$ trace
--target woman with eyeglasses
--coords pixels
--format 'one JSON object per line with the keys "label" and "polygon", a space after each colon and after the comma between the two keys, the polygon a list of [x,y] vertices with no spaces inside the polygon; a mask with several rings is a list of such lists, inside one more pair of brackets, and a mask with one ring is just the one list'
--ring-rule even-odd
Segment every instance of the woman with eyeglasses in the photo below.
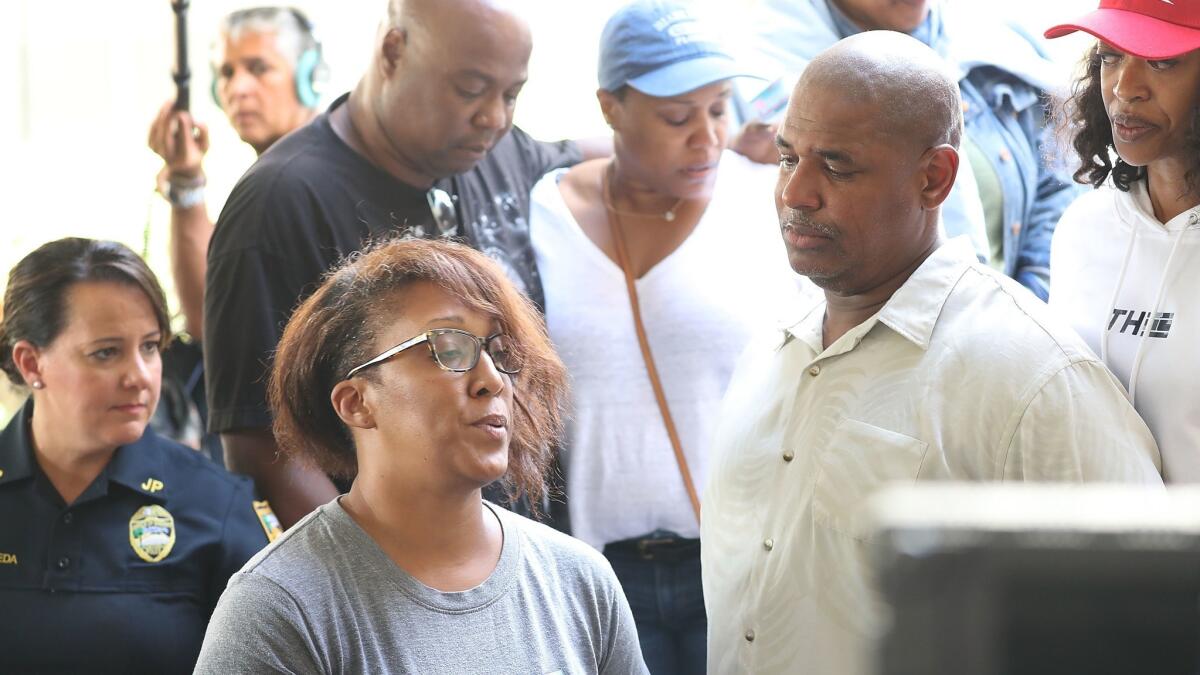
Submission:
{"label": "woman with eyeglasses", "polygon": [[481,487],[500,480],[512,496],[526,494],[539,503],[552,442],[561,429],[565,374],[534,309],[490,259],[470,248],[442,241],[406,239],[384,243],[346,261],[294,313],[279,344],[269,386],[275,433],[285,451],[335,476],[354,477],[349,493],[325,504],[289,530],[232,579],[212,619],[197,668],[198,673],[266,672],[521,672],[644,673],[631,614],[608,562],[581,542],[483,501]]}
{"label": "woman with eyeglasses", "polygon": [[1100,1],[1098,9],[1077,20],[1046,31],[1051,38],[1082,30],[1098,38],[1086,56],[1085,69],[1063,111],[1063,127],[1072,130],[1072,143],[1081,165],[1074,178],[1097,188],[1071,205],[1058,225],[1052,248],[1051,306],[1066,317],[1126,387],[1133,404],[1154,435],[1161,452],[1164,479],[1170,483],[1200,483],[1200,398],[1195,381],[1200,377],[1200,302],[1196,293],[1200,283],[1200,2]]}
{"label": "woman with eyeglasses", "polygon": [[744,73],[685,2],[642,1],[627,4],[608,21],[601,38],[599,104],[614,133],[614,156],[548,174],[532,192],[531,236],[544,290],[548,330],[571,375],[573,398],[571,423],[563,454],[571,532],[608,556],[630,601],[647,663],[653,673],[696,673],[705,671],[706,622],[700,576],[700,495],[708,474],[708,438],[736,360],[754,331],[774,327],[798,298],[799,278],[788,265],[771,196],[777,172],[725,150],[733,78]]}

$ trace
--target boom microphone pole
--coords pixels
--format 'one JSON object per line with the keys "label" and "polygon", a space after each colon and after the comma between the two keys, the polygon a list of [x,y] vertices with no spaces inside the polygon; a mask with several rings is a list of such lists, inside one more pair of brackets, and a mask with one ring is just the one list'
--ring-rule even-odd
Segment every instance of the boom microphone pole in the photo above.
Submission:
{"label": "boom microphone pole", "polygon": [[173,108],[177,111],[188,111],[190,102],[190,72],[188,64],[187,43],[187,18],[186,13],[191,0],[172,0],[171,4],[175,17],[176,61],[176,66],[173,76],[176,85],[177,93]]}

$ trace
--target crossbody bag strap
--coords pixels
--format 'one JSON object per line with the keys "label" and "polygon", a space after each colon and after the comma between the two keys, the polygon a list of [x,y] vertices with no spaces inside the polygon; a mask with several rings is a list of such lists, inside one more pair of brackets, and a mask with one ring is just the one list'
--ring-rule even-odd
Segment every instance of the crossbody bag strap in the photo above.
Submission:
{"label": "crossbody bag strap", "polygon": [[700,520],[700,502],[665,395],[650,348],[641,316],[639,302],[634,279],[626,251],[617,215],[610,210],[606,209],[610,229],[614,243],[618,262],[623,271],[637,335],[646,369],[654,391],[661,416],[675,455],[680,474],[698,523]]}

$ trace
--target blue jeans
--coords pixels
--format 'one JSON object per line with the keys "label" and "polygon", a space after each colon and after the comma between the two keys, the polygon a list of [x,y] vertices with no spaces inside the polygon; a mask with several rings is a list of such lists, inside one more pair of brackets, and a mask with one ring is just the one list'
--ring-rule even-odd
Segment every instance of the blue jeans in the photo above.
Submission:
{"label": "blue jeans", "polygon": [[[706,640],[707,622],[703,597],[699,549],[680,560],[648,560],[634,552],[606,547],[604,554],[609,560],[630,604],[646,664],[652,675],[693,675],[706,673]],[[656,532],[650,536],[656,538],[667,533]]]}

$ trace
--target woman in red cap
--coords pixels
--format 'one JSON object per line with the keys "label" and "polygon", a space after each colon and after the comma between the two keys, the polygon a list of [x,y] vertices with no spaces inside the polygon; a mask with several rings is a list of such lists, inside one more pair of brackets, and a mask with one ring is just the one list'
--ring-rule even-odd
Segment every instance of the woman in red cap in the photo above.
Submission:
{"label": "woman in red cap", "polygon": [[1193,0],[1101,0],[1099,8],[1075,22],[1050,28],[1045,35],[1052,39],[1081,29],[1099,38],[1087,55],[1086,67],[1064,109],[1064,120],[1082,164],[1074,178],[1100,189],[1077,200],[1062,217],[1053,242],[1051,264],[1054,271],[1050,301],[1068,319],[1124,384],[1161,448],[1164,477],[1171,482],[1200,482],[1200,396],[1195,383],[1200,377],[1200,299],[1195,290],[1200,287],[1200,3]]}

